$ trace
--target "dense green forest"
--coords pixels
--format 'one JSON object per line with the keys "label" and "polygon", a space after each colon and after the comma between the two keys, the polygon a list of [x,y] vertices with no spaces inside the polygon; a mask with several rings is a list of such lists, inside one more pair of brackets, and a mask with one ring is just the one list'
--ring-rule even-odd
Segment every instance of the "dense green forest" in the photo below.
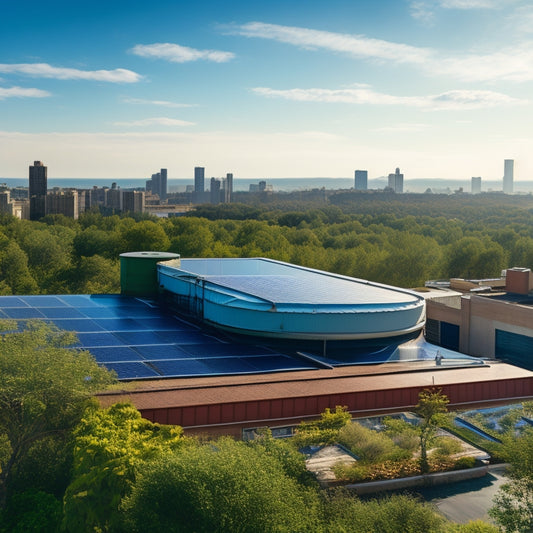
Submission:
{"label": "dense green forest", "polygon": [[86,213],[76,220],[60,216],[48,216],[37,223],[5,216],[0,219],[0,294],[111,293],[119,291],[119,253],[146,250],[178,252],[184,257],[268,257],[342,274],[405,287],[421,286],[428,279],[459,277],[479,278],[499,276],[502,269],[512,266],[533,267],[533,196],[478,195],[428,195],[360,194],[340,192],[320,200],[282,195],[265,203],[204,205],[186,216],[164,219],[147,216],[104,216],[99,213]]}

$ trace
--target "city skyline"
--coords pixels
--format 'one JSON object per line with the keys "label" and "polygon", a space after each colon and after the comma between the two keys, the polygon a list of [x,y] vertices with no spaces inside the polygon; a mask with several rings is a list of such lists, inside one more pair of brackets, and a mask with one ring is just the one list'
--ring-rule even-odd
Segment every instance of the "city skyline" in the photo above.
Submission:
{"label": "city skyline", "polygon": [[53,178],[149,178],[153,168],[169,168],[169,177],[193,177],[194,166],[209,168],[209,176],[223,176],[232,171],[236,178],[351,177],[356,168],[367,169],[369,177],[382,176],[399,166],[408,178],[468,179],[481,175],[484,181],[503,179],[501,160],[514,159],[514,184],[533,178],[532,135],[529,126],[533,105],[529,98],[533,75],[532,32],[533,6],[524,0],[449,0],[387,1],[277,2],[254,6],[244,2],[189,4],[159,0],[150,3],[118,0],[109,5],[97,0],[86,7],[53,0],[44,4],[32,0],[4,8],[0,26],[0,176],[23,177],[31,160],[43,160],[53,170]]}

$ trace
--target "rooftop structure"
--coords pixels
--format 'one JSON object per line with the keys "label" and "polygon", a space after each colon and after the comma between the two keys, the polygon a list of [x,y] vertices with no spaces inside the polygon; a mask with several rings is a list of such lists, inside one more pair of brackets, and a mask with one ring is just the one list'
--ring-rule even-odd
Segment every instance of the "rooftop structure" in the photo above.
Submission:
{"label": "rooftop structure", "polygon": [[[435,292],[450,295],[450,289],[455,292],[447,298],[427,299],[427,314],[426,337],[430,342],[474,356],[495,357],[533,370],[533,274],[530,269],[514,267],[506,270],[500,278],[477,280],[451,279],[445,286],[440,284],[441,290]],[[433,287],[439,287],[438,283],[427,283]]]}
{"label": "rooftop structure", "polygon": [[171,295],[178,306],[206,323],[230,332],[249,336],[322,341],[360,340],[395,337],[419,332],[424,326],[424,298],[411,291],[263,258],[237,259],[184,259],[158,264],[159,287]]}

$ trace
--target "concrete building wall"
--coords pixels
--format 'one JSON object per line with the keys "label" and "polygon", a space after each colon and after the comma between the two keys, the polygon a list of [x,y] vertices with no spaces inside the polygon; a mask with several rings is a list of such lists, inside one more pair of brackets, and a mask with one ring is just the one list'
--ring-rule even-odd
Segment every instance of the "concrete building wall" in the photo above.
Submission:
{"label": "concrete building wall", "polygon": [[461,309],[457,309],[438,302],[428,301],[426,309],[428,319],[460,326],[460,351],[467,354],[480,357],[495,357],[495,338],[497,329],[533,338],[533,307],[518,304],[514,302],[499,300],[482,296],[470,295],[461,298]]}

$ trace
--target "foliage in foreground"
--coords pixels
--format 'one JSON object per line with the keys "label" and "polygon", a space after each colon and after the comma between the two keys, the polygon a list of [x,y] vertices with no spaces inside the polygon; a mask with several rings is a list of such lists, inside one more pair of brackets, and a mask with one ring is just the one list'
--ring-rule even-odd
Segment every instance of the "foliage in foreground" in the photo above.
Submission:
{"label": "foliage in foreground", "polygon": [[[89,352],[69,348],[76,340],[73,334],[60,331],[41,321],[27,323],[26,329],[4,334],[0,339],[0,375],[2,379],[0,387],[0,508],[4,507],[10,486],[16,482],[17,474],[23,471],[25,461],[37,447],[46,443],[47,450],[66,437],[80,419],[89,399],[94,392],[102,389],[113,381],[112,374],[97,365]],[[14,330],[14,323],[5,323],[0,326],[3,331]]]}
{"label": "foliage in foreground", "polygon": [[73,533],[85,530],[115,531],[121,527],[122,521],[119,506],[123,498],[129,494],[136,478],[136,469],[140,463],[159,456],[164,452],[175,451],[185,445],[181,427],[155,424],[141,417],[140,412],[129,403],[118,403],[107,409],[92,408],[88,410],[75,431],[73,476],[64,496],[64,529]]}
{"label": "foliage in foreground", "polygon": [[413,533],[436,533],[446,531],[447,521],[429,505],[407,496],[389,496],[384,498],[362,501],[345,492],[341,491],[336,493],[326,501],[325,510],[328,526],[327,531],[331,533],[360,532],[396,533],[402,531]]}
{"label": "foliage in foreground", "polygon": [[127,521],[132,532],[156,531],[175,532],[210,532],[307,531],[321,531],[318,494],[315,490],[302,487],[296,480],[288,476],[275,458],[258,452],[256,448],[228,439],[221,439],[214,442],[185,449],[176,454],[164,454],[141,466],[138,479],[124,505]]}
{"label": "foliage in foreground", "polygon": [[533,428],[528,428],[519,439],[508,435],[503,442],[503,453],[510,466],[507,472],[508,482],[501,487],[494,499],[495,504],[489,511],[490,516],[507,532],[520,532],[533,531]]}

